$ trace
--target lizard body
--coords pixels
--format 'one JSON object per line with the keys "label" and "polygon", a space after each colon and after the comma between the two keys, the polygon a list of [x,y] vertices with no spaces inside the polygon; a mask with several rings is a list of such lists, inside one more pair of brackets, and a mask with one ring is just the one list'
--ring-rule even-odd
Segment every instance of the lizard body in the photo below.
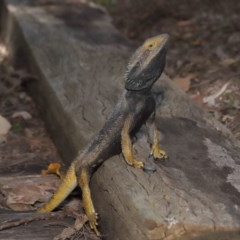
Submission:
{"label": "lizard body", "polygon": [[[146,40],[135,52],[130,60],[125,77],[125,89],[121,97],[114,110],[100,131],[92,140],[86,149],[76,157],[70,166],[58,189],[53,195],[49,202],[48,202],[37,211],[42,212],[50,212],[60,204],[71,192],[79,183],[82,191],[83,205],[88,217],[91,228],[99,235],[97,228],[97,216],[91,199],[91,195],[89,185],[90,176],[95,168],[100,165],[103,161],[116,154],[122,152],[127,163],[139,168],[144,167],[143,162],[136,160],[133,154],[131,142],[131,136],[135,133],[154,111],[155,107],[155,101],[151,91],[152,86],[159,77],[164,69],[168,38],[168,34],[162,34]],[[164,151],[160,150],[157,134],[154,134],[152,149],[153,155],[156,158],[166,157]]]}

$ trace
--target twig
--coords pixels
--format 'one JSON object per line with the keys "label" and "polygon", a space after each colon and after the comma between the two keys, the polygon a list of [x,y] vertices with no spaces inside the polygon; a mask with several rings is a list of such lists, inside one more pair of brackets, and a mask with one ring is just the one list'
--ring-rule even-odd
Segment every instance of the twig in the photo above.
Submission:
{"label": "twig", "polygon": [[74,225],[75,226],[71,226],[64,229],[62,231],[60,234],[54,237],[54,240],[63,240],[70,239],[71,237],[82,229],[84,225],[88,220],[87,216],[85,215],[81,215],[81,216],[76,218]]}
{"label": "twig", "polygon": [[40,214],[37,216],[35,216],[19,220],[17,219],[9,221],[6,221],[0,224],[0,231],[12,228],[23,225],[27,224],[34,221],[47,220],[51,219],[52,218],[60,217],[62,218],[66,216],[67,215],[63,212],[58,212],[54,213]]}

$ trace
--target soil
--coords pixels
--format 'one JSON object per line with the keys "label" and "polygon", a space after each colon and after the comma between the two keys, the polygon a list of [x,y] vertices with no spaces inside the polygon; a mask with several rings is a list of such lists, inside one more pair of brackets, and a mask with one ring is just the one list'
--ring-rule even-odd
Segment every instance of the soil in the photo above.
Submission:
{"label": "soil", "polygon": [[[8,63],[2,51],[0,54],[1,63],[0,61],[0,115],[7,119],[11,123],[11,128],[5,139],[1,139],[0,150],[0,159],[5,159],[6,162],[9,159],[15,158],[17,163],[19,157],[24,163],[27,158],[33,158],[34,161],[41,162],[47,160],[47,162],[59,162],[60,158],[55,147],[47,133],[43,121],[39,115],[38,110],[32,99],[27,93],[23,83],[30,80],[31,76],[24,72],[14,70]],[[3,44],[0,48],[4,49]]]}

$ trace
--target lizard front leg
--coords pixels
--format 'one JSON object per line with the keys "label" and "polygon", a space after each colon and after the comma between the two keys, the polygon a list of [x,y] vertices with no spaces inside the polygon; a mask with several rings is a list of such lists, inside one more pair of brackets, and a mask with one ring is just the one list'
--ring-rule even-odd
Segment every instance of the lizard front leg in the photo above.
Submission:
{"label": "lizard front leg", "polygon": [[66,174],[63,178],[61,183],[56,191],[53,195],[52,197],[47,203],[37,210],[38,212],[42,213],[46,212],[50,212],[55,209],[58,205],[62,203],[65,199],[73,190],[77,185],[77,180],[75,168],[75,163],[73,162],[70,166]]}
{"label": "lizard front leg", "polygon": [[167,157],[167,155],[165,151],[160,148],[160,134],[156,126],[155,122],[155,118],[156,112],[154,111],[149,118],[147,124],[145,125],[147,125],[149,137],[152,141],[151,151],[151,155],[153,155],[154,159],[166,159]]}
{"label": "lizard front leg", "polygon": [[123,128],[121,132],[121,139],[122,151],[124,158],[128,164],[133,166],[137,168],[142,168],[144,165],[142,161],[139,161],[135,159],[133,152],[132,145],[129,133],[130,133],[131,125],[132,121],[132,117],[130,114],[125,120]]}

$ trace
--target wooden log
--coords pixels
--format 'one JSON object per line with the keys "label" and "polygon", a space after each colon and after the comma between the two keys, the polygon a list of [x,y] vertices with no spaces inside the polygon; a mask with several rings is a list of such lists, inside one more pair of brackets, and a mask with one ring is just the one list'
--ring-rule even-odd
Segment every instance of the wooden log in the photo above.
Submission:
{"label": "wooden log", "polygon": [[[230,132],[217,122],[209,118],[206,113],[190,101],[185,94],[172,84],[168,78],[163,74],[154,90],[158,104],[157,113],[157,127],[163,134],[162,144],[169,156],[168,161],[156,162],[157,172],[150,174],[127,166],[121,155],[115,156],[104,163],[93,176],[91,184],[95,204],[100,216],[100,227],[107,239],[166,239],[196,239],[196,235],[204,239],[219,239],[223,236],[233,239],[239,239],[240,215],[240,205],[239,144],[232,136]],[[1,26],[2,36],[7,44],[12,60],[18,65],[26,68],[37,78],[29,84],[29,88],[42,111],[49,130],[59,150],[66,162],[70,162],[77,151],[82,149],[101,127],[114,106],[123,88],[123,76],[129,54],[132,50],[129,44],[114,28],[107,13],[100,8],[79,3],[76,15],[65,6],[52,3],[52,8],[44,5],[31,4],[22,0],[6,0],[6,12],[2,2],[1,13],[8,20]],[[145,128],[142,128],[134,147],[140,159],[147,159],[150,150]],[[73,24],[67,17],[71,13],[80,25]]]}
{"label": "wooden log", "polygon": [[[4,230],[0,231],[0,239],[23,240],[29,240],[33,239],[40,240],[54,239],[55,236],[61,233],[61,232],[65,227],[73,225],[73,218],[67,217],[60,217],[56,215],[56,213],[54,217],[47,217],[42,214],[32,213],[24,213],[19,212],[16,214],[11,214],[7,211],[0,209],[0,217],[1,215],[0,224],[0,228],[6,227],[8,225],[16,225],[20,224],[19,227],[9,227]],[[36,219],[30,223],[29,224],[30,219]]]}

